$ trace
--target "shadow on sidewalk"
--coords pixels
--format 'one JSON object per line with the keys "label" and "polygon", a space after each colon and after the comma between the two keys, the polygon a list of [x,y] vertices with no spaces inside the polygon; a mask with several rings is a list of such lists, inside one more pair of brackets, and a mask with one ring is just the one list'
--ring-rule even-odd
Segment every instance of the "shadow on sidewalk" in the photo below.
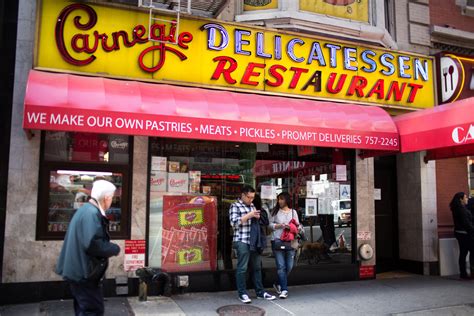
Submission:
{"label": "shadow on sidewalk", "polygon": [[[38,303],[15,305],[0,306],[0,316],[31,316],[38,315],[45,316],[43,315],[54,316],[67,316],[74,315],[73,300],[59,300],[55,301],[46,301]],[[114,316],[130,316],[134,315],[126,297],[114,297],[112,298],[105,298],[105,315]]]}

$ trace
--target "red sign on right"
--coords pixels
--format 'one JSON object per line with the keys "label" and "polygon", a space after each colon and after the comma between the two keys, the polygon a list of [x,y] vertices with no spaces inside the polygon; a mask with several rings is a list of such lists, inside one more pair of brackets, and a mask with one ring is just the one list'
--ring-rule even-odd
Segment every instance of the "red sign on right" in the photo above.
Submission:
{"label": "red sign on right", "polygon": [[449,53],[441,53],[435,57],[437,57],[438,73],[438,98],[439,104],[449,103],[458,100],[468,98],[474,96],[474,58],[466,56],[456,55]]}

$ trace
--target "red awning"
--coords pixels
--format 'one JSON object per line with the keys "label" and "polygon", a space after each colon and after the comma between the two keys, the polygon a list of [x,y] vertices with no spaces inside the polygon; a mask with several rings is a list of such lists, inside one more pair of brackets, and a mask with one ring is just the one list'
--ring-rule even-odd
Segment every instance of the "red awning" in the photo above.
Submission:
{"label": "red awning", "polygon": [[474,98],[469,98],[463,100],[412,113],[400,115],[394,119],[399,131],[401,144],[401,153],[428,150],[427,159],[436,159],[447,158],[470,155],[474,154]]}
{"label": "red awning", "polygon": [[23,127],[27,129],[53,130],[136,135],[265,143],[369,149],[378,150],[398,150],[398,132],[390,116],[382,108],[347,104],[340,104],[299,99],[187,87],[148,83],[36,71],[31,70],[26,91]]}

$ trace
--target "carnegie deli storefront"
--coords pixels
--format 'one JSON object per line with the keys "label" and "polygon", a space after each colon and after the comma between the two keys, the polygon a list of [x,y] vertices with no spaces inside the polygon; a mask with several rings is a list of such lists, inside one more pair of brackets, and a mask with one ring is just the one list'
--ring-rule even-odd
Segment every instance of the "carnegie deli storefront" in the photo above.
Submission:
{"label": "carnegie deli storefront", "polygon": [[[159,21],[148,26],[149,12],[65,1],[44,0],[39,8],[39,22],[34,68],[30,71],[25,96],[23,127],[28,134],[41,137],[35,242],[48,245],[49,256],[36,264],[43,266],[42,282],[60,281],[53,270],[65,231],[73,214],[87,199],[93,181],[100,178],[112,181],[118,188],[111,208],[107,211],[112,236],[123,250],[118,257],[112,258],[106,285],[110,293],[136,293],[135,269],[143,265],[164,270],[172,275],[173,285],[187,287],[191,291],[234,289],[236,260],[232,250],[232,232],[228,219],[229,206],[238,196],[243,184],[255,186],[266,210],[272,210],[279,192],[288,192],[305,228],[308,246],[301,249],[297,265],[290,278],[292,285],[375,277],[373,182],[370,156],[399,151],[398,131],[388,112],[394,113],[434,106],[433,61],[430,57],[396,52],[357,44],[219,21],[182,17],[177,25]],[[263,254],[264,282],[269,287],[276,277],[275,263],[269,245]]]}

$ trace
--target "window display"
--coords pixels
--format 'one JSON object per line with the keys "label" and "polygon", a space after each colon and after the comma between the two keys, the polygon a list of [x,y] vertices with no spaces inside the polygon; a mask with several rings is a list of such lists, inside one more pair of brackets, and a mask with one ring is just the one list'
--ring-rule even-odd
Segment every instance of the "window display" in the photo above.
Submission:
{"label": "window display", "polygon": [[111,207],[106,213],[109,223],[111,238],[126,238],[130,235],[128,190],[129,186],[131,137],[120,135],[56,132],[45,132],[42,137],[43,143],[40,173],[39,206],[37,225],[37,239],[62,239],[76,210],[89,200],[93,181],[100,179],[104,179],[113,183],[117,188]]}
{"label": "window display", "polygon": [[119,173],[86,171],[64,170],[56,170],[50,172],[49,200],[47,222],[47,232],[66,232],[67,228],[72,217],[76,210],[89,200],[93,182],[99,179],[110,181],[117,187],[111,207],[106,211],[106,215],[109,220],[109,232],[121,231],[121,201],[122,183],[123,175]]}
{"label": "window display", "polygon": [[163,195],[163,224],[161,258],[161,267],[169,272],[188,271],[216,270],[216,211],[217,205],[215,197],[208,197],[184,195],[177,196],[173,195]]}
{"label": "window display", "polygon": [[[308,240],[304,242],[298,252],[298,265],[313,265],[321,263],[352,263],[352,233],[351,216],[354,211],[351,207],[352,169],[354,151],[312,147],[303,149],[296,146],[171,139],[150,138],[150,145],[149,239],[148,258],[150,266],[170,269],[174,271],[220,270],[235,269],[236,263],[232,249],[232,232],[228,217],[229,207],[239,197],[242,186],[248,184],[256,188],[262,199],[263,208],[269,213],[276,204],[276,196],[282,192],[288,192],[292,198],[292,206],[297,212]],[[276,267],[271,251],[269,234],[267,238],[268,244],[262,256],[263,267]],[[192,204],[193,200],[208,199],[213,202],[204,208]],[[200,218],[195,227],[182,225]]]}

